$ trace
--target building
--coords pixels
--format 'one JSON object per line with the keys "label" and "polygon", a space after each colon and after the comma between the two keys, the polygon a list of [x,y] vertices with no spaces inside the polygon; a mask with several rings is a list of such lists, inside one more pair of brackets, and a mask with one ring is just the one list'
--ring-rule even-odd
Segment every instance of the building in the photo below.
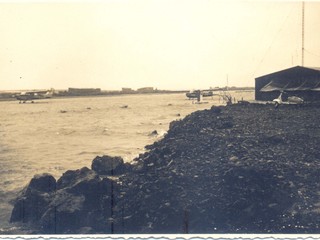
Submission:
{"label": "building", "polygon": [[69,88],[68,91],[68,95],[75,96],[81,96],[96,95],[100,95],[101,93],[101,89],[99,88]]}
{"label": "building", "polygon": [[135,91],[131,88],[122,88],[122,91],[120,92],[125,93],[134,93]]}
{"label": "building", "polygon": [[282,91],[288,94],[288,95],[302,97],[306,101],[320,101],[320,68],[314,68],[308,67],[297,66],[283,70],[255,78],[255,99],[263,101],[271,101],[279,96],[280,92]]}
{"label": "building", "polygon": [[143,87],[145,88],[141,88],[137,89],[137,92],[142,93],[150,93],[154,92],[154,88],[152,87]]}

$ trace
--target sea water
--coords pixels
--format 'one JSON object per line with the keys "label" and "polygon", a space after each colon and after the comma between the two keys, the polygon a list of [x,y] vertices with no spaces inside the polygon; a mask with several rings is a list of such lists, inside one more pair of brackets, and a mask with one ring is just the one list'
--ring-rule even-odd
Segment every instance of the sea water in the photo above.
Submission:
{"label": "sea water", "polygon": [[[90,168],[92,160],[99,155],[121,156],[125,161],[129,162],[145,151],[144,147],[160,139],[168,129],[171,121],[180,119],[195,111],[210,108],[214,105],[225,104],[220,96],[215,96],[203,99],[200,105],[186,98],[185,94],[180,94],[149,94],[94,97],[86,97],[40,100],[33,103],[20,104],[16,101],[0,102],[0,234],[19,232],[15,226],[9,223],[10,215],[13,207],[10,203],[35,174],[50,173],[57,179],[67,170],[78,169],[85,166]],[[232,96],[239,100],[243,99],[248,100],[253,99],[253,92],[233,92]],[[159,134],[151,134],[154,130]]]}

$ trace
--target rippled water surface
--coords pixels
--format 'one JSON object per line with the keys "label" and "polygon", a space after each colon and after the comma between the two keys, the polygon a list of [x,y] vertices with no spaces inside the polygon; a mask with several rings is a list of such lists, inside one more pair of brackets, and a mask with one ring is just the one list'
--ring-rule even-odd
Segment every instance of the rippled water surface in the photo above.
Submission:
{"label": "rippled water surface", "polygon": [[[99,155],[115,155],[123,157],[125,161],[130,161],[140,153],[144,152],[144,146],[150,144],[163,136],[168,129],[171,121],[182,118],[194,111],[209,108],[213,105],[224,104],[219,97],[207,98],[203,104],[194,104],[182,94],[155,94],[150,95],[135,95],[83,98],[71,98],[42,100],[35,103],[20,104],[16,101],[0,102],[0,174],[1,178],[0,187],[0,233],[10,231],[13,226],[8,223],[12,208],[9,202],[30,180],[36,174],[47,172],[53,174],[57,179],[67,170],[80,168],[84,166],[90,167],[93,158]],[[253,99],[253,92],[236,92],[232,95],[237,99]],[[154,130],[158,132],[158,137],[150,134]]]}

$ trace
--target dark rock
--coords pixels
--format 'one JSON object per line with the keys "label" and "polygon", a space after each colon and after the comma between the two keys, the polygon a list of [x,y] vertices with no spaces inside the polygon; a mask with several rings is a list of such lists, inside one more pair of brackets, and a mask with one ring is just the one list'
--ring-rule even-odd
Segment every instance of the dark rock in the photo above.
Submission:
{"label": "dark rock", "polygon": [[157,136],[158,134],[157,130],[152,131],[149,135],[150,136]]}
{"label": "dark rock", "polygon": [[47,205],[50,200],[48,195],[38,192],[33,191],[23,196],[18,198],[15,203],[10,219],[10,222],[14,222],[33,223],[39,220],[45,211],[47,207]]}
{"label": "dark rock", "polygon": [[113,157],[104,155],[103,157],[98,156],[92,161],[92,165],[91,166],[92,170],[93,170],[99,174],[104,175],[118,175],[124,173],[127,168],[128,167],[124,165],[124,162],[122,158],[120,157]]}
{"label": "dark rock", "polygon": [[55,178],[51,175],[47,173],[46,173],[39,175],[35,175],[31,180],[29,184],[28,189],[32,189],[43,192],[48,192],[48,193],[56,190],[56,182]]}
{"label": "dark rock", "polygon": [[70,188],[74,187],[84,181],[89,181],[93,179],[98,179],[98,176],[95,171],[88,169],[90,168],[84,167],[82,169],[76,170],[69,170],[64,173],[57,182],[57,189]]}
{"label": "dark rock", "polygon": [[231,121],[226,121],[228,122],[224,122],[221,126],[222,129],[226,129],[234,127],[233,126],[233,122]]}
{"label": "dark rock", "polygon": [[50,194],[55,192],[56,186],[56,180],[52,175],[48,174],[43,174],[41,175],[37,175],[31,180],[29,184],[21,194],[16,200],[11,215],[10,222],[26,222],[24,223],[30,222],[32,223],[37,221],[42,215],[45,211],[48,203],[50,200]]}
{"label": "dark rock", "polygon": [[83,228],[87,229],[90,228],[92,232],[111,233],[112,225],[107,223],[107,219],[111,218],[113,213],[112,209],[112,205],[115,200],[115,189],[117,188],[117,184],[108,179],[91,178],[87,178],[70,188],[64,188],[58,191],[51,200],[46,212],[42,216],[39,223],[45,233],[81,233]]}
{"label": "dark rock", "polygon": [[270,136],[265,136],[260,139],[261,142],[266,142],[272,144],[280,144],[285,142],[282,136],[280,135],[274,135]]}
{"label": "dark rock", "polygon": [[51,175],[45,174],[35,176],[27,187],[16,200],[14,206],[11,217],[10,222],[21,222],[30,224],[37,228],[40,233],[80,233],[89,229],[92,232],[111,233],[112,224],[108,223],[108,219],[112,217],[114,204],[118,195],[119,187],[117,183],[106,178],[102,178],[94,171],[85,167],[78,170],[65,172],[55,185],[55,180]]}
{"label": "dark rock", "polygon": [[[106,223],[108,218],[112,217],[111,206],[117,186],[115,182],[106,178],[102,179],[93,171],[83,167],[83,169],[70,172],[70,171],[59,179],[57,183],[64,182],[64,187],[57,191],[47,210],[40,220],[40,224],[45,232],[66,233],[73,233],[78,231],[83,228],[89,227],[96,232],[110,233],[111,229],[111,225]],[[66,179],[68,179],[68,184],[66,184]]]}
{"label": "dark rock", "polygon": [[232,117],[222,117],[224,118],[219,118],[217,122],[217,128],[220,129],[228,129],[233,127],[233,121]]}
{"label": "dark rock", "polygon": [[239,103],[237,104],[248,105],[251,103],[249,101],[241,100],[237,102]]}
{"label": "dark rock", "polygon": [[216,114],[220,114],[222,112],[222,108],[221,107],[213,106],[211,108],[211,112]]}

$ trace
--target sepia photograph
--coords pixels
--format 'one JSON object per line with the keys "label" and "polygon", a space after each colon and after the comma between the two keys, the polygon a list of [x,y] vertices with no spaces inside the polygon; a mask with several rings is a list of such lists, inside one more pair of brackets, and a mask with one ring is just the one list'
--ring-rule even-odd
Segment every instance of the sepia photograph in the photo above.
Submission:
{"label": "sepia photograph", "polygon": [[178,0],[15,0],[0,2],[0,223],[0,237],[45,235],[106,236],[123,235],[210,234],[320,234],[320,1]]}

